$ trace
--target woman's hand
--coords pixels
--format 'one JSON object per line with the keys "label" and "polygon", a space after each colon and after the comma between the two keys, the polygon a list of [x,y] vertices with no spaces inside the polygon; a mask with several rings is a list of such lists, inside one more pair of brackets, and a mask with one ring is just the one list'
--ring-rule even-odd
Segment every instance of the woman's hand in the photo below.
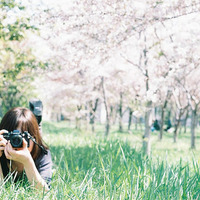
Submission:
{"label": "woman's hand", "polygon": [[2,134],[8,131],[4,130],[0,130],[0,158],[2,155],[4,150],[7,143],[7,141],[3,136]]}
{"label": "woman's hand", "polygon": [[25,139],[23,137],[23,147],[18,149],[14,149],[11,144],[9,140],[7,143],[7,144],[4,149],[4,152],[7,159],[19,162],[25,165],[28,162],[32,159],[32,157],[27,147],[27,143]]}
{"label": "woman's hand", "polygon": [[42,178],[37,169],[30,153],[30,152],[27,147],[27,143],[25,139],[23,137],[23,147],[19,149],[14,149],[10,143],[10,141],[9,140],[4,150],[5,155],[7,159],[11,160],[16,161],[23,164],[24,165],[24,169],[26,173],[26,175],[30,183],[35,187],[39,189],[45,189],[45,191],[48,191],[49,189],[47,184],[43,178]]}

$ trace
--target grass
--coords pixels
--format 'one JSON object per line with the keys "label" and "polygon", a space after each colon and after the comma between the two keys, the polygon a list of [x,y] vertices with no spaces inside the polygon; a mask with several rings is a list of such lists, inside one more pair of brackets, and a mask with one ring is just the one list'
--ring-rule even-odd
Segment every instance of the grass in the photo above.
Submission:
{"label": "grass", "polygon": [[54,167],[54,171],[51,190],[47,193],[39,192],[30,187],[28,183],[10,184],[9,182],[6,184],[1,183],[0,199],[92,199],[114,199],[145,199],[149,200],[160,199],[200,199],[200,180],[198,159],[199,155],[199,147],[195,150],[190,150],[189,133],[180,135],[177,145],[173,143],[172,135],[165,133],[163,141],[158,141],[157,137],[157,133],[152,133],[152,153],[151,157],[144,156],[141,151],[141,131],[132,131],[132,134],[126,132],[122,134],[117,132],[115,127],[111,130],[111,134],[107,138],[103,137],[103,130],[101,126],[97,126],[97,132],[96,136],[85,130],[79,131],[65,122],[57,123],[43,122],[43,135],[44,139],[49,145],[51,150]]}

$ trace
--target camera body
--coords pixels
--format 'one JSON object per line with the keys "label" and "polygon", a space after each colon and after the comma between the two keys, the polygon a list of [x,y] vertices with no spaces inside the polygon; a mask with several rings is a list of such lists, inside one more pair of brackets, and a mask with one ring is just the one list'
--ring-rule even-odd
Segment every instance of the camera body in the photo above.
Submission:
{"label": "camera body", "polygon": [[42,117],[43,105],[41,100],[37,99],[31,99],[29,102],[29,106],[31,111],[32,111],[36,118],[39,126],[41,125]]}
{"label": "camera body", "polygon": [[23,147],[23,137],[27,142],[27,147],[29,147],[30,134],[26,131],[25,131],[22,133],[21,134],[19,130],[15,130],[7,133],[3,133],[3,137],[7,140],[10,140],[11,145],[13,145],[11,146],[15,148],[19,148]]}

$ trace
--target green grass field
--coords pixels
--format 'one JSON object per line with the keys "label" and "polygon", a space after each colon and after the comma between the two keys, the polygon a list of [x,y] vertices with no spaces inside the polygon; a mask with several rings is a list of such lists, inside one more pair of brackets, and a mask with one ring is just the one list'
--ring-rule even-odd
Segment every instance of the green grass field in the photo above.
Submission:
{"label": "green grass field", "polygon": [[36,191],[26,183],[15,184],[5,183],[1,183],[0,199],[95,199],[123,199],[153,199],[170,199],[200,199],[200,183],[199,164],[200,149],[198,136],[196,142],[197,147],[195,151],[190,149],[190,137],[189,133],[180,135],[177,144],[173,143],[172,135],[166,132],[162,142],[158,141],[157,133],[153,132],[151,137],[152,149],[151,157],[144,156],[141,151],[142,137],[142,132],[133,130],[131,134],[127,132],[118,134],[117,129],[113,128],[110,135],[106,138],[103,135],[103,126],[97,126],[97,135],[92,135],[89,131],[83,130],[77,130],[65,122],[55,123],[43,122],[43,138],[50,147],[54,166],[54,170],[51,190],[47,193],[40,192]]}

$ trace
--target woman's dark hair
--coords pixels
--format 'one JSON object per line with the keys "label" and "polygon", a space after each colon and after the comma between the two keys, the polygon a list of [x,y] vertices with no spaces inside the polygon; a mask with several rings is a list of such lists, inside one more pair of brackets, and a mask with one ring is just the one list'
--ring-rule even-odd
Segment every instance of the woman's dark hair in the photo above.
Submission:
{"label": "woman's dark hair", "polygon": [[[1,121],[0,126],[0,130],[4,129],[10,132],[11,131],[15,130],[20,127],[22,132],[27,131],[31,134],[31,136],[35,138],[36,142],[40,145],[41,145],[46,149],[48,149],[47,145],[42,141],[42,138],[40,133],[39,128],[36,117],[34,115],[29,109],[21,107],[17,107],[8,111],[4,116]],[[31,154],[34,160],[36,160],[40,154],[41,153],[41,149],[37,146],[39,145],[34,145],[32,150]]]}

